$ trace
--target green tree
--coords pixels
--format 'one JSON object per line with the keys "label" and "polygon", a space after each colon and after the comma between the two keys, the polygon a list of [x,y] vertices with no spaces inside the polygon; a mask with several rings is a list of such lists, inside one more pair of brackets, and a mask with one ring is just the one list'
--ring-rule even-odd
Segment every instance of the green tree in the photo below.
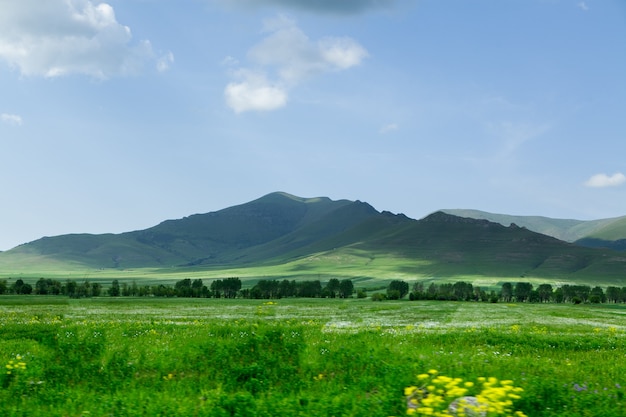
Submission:
{"label": "green tree", "polygon": [[91,292],[93,297],[98,297],[100,296],[102,291],[102,287],[101,284],[97,283],[93,283],[91,286]]}
{"label": "green tree", "polygon": [[284,279],[284,280],[280,282],[278,292],[279,290],[279,298],[286,297],[293,297],[296,295],[297,289],[296,281],[294,280],[290,281],[286,279]]}
{"label": "green tree", "polygon": [[43,295],[47,295],[49,293],[49,289],[50,281],[52,280],[47,280],[43,278],[40,278],[35,284],[35,294]]}
{"label": "green tree", "polygon": [[608,302],[616,303],[621,301],[622,297],[622,293],[621,288],[613,286],[608,286],[606,292],[606,297]]}
{"label": "green tree", "polygon": [[521,302],[527,301],[531,294],[533,287],[531,283],[525,282],[518,282],[515,286],[514,290],[514,294],[516,301]]}
{"label": "green tree", "polygon": [[298,283],[298,294],[300,297],[315,298],[320,297],[322,293],[322,288],[321,283],[318,279],[313,281],[305,281]]}
{"label": "green tree", "polygon": [[327,284],[324,290],[327,296],[331,298],[335,298],[337,295],[340,289],[340,281],[336,278],[331,278]]}
{"label": "green tree", "polygon": [[539,297],[539,301],[543,303],[548,302],[550,301],[553,295],[553,289],[551,285],[549,284],[540,284],[537,289],[537,292]]}
{"label": "green tree", "polygon": [[112,281],[112,284],[108,291],[109,295],[114,297],[118,297],[120,294],[120,287],[119,282],[117,279]]}
{"label": "green tree", "polygon": [[176,282],[174,288],[177,296],[180,297],[191,297],[193,292],[192,289],[192,283],[191,279],[187,278],[187,279],[180,280]]}
{"label": "green tree", "polygon": [[[394,280],[390,282],[387,288],[387,294],[388,298],[393,298],[390,296],[397,296],[399,300],[403,298],[409,293],[409,285],[407,282],[400,280]],[[397,294],[394,292],[397,291]]]}
{"label": "green tree", "polygon": [[198,297],[202,297],[205,292],[206,286],[203,285],[202,279],[196,279],[192,282],[191,286],[192,292],[192,296],[198,298]]}
{"label": "green tree", "polygon": [[511,283],[510,282],[506,282],[502,284],[501,290],[501,294],[500,296],[503,302],[509,302],[512,300],[513,292],[513,288]]}
{"label": "green tree", "polygon": [[603,290],[600,286],[595,286],[590,292],[590,296],[589,298],[590,302],[595,303],[602,303],[606,302],[606,296]]}
{"label": "green tree", "polygon": [[76,298],[77,296],[77,290],[78,286],[76,282],[68,279],[66,282],[65,287],[65,294],[71,298]]}
{"label": "green tree", "polygon": [[223,283],[224,285],[224,298],[236,298],[238,293],[242,286],[241,280],[235,276],[230,278],[226,278]]}
{"label": "green tree", "polygon": [[340,298],[347,298],[351,297],[354,291],[354,287],[353,282],[349,279],[345,279],[340,282],[339,287],[339,294]]}
{"label": "green tree", "polygon": [[468,301],[472,298],[473,294],[473,287],[471,283],[468,283],[461,281],[454,283],[452,289],[453,297],[459,300]]}

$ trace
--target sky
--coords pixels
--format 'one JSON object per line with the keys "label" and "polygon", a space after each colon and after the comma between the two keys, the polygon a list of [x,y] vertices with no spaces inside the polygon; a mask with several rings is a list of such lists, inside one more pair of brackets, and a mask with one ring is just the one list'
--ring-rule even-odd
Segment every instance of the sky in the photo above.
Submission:
{"label": "sky", "polygon": [[119,0],[0,0],[0,251],[43,237],[72,233],[118,233],[147,228],[166,220],[215,211],[281,190],[298,196],[366,201],[375,207],[418,219],[440,209],[467,208],[497,213],[588,220],[626,215],[626,2],[620,0]]}

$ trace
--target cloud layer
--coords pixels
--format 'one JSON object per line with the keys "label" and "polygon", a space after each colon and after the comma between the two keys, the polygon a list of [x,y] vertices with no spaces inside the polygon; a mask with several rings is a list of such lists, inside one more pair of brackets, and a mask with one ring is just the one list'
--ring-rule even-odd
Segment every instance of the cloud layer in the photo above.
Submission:
{"label": "cloud layer", "polygon": [[303,0],[229,0],[230,4],[248,7],[269,6],[277,6],[303,10],[317,13],[334,14],[340,14],[344,15],[360,13],[370,9],[388,8],[394,5],[398,0]]}
{"label": "cloud layer", "polygon": [[13,114],[2,113],[1,115],[0,113],[0,121],[4,123],[17,126],[21,126],[23,124],[23,120],[21,116]]}
{"label": "cloud layer", "polygon": [[[264,22],[267,36],[248,51],[248,59],[253,64],[253,68],[238,68],[231,73],[235,80],[227,85],[224,93],[227,104],[237,113],[250,110],[267,111],[283,107],[287,102],[289,90],[305,80],[326,73],[340,71],[359,65],[368,55],[366,49],[353,39],[345,37],[326,37],[314,42],[290,19],[282,17]],[[237,61],[230,57],[225,60],[236,65]]]}
{"label": "cloud layer", "polygon": [[[103,79],[116,75],[132,74],[138,72],[146,62],[154,60],[155,54],[149,41],[132,42],[132,36],[130,28],[117,22],[113,7],[106,3],[95,3],[90,0],[19,0],[0,0],[0,57],[27,76],[55,77],[70,74],[84,74]],[[165,61],[158,61],[159,69],[165,69],[174,60],[166,55]]]}
{"label": "cloud layer", "polygon": [[612,187],[621,185],[626,183],[626,176],[619,172],[610,176],[606,174],[598,174],[594,175],[587,180],[584,184],[585,186],[597,188]]}

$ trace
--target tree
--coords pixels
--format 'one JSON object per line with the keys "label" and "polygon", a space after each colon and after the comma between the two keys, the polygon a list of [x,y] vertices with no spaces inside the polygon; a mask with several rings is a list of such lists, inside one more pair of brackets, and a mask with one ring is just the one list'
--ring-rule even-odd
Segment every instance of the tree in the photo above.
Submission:
{"label": "tree", "polygon": [[35,287],[35,293],[41,295],[46,295],[49,293],[48,289],[49,285],[49,281],[51,281],[52,280],[47,280],[43,278],[41,278],[36,282]]}
{"label": "tree", "polygon": [[602,303],[606,302],[606,296],[602,288],[598,286],[596,286],[591,290],[589,300],[593,303]]}
{"label": "tree", "polygon": [[469,301],[473,294],[473,287],[471,283],[468,283],[461,281],[454,283],[452,289],[453,296],[458,300]]}
{"label": "tree", "polygon": [[203,285],[202,279],[195,279],[191,284],[192,296],[198,298],[204,296],[204,295],[207,291],[208,293],[206,286]]}
{"label": "tree", "polygon": [[221,298],[223,289],[223,281],[218,279],[218,280],[213,281],[210,286],[210,289],[213,295],[213,297],[217,298]]}
{"label": "tree", "polygon": [[322,288],[321,283],[318,279],[313,281],[305,281],[298,283],[298,295],[301,297],[315,298],[320,297],[322,293]]}
{"label": "tree", "polygon": [[241,288],[242,284],[240,279],[236,277],[232,277],[230,278],[226,278],[223,282],[223,289],[225,298],[235,298]]}
{"label": "tree", "polygon": [[501,298],[503,302],[510,302],[512,298],[513,292],[513,288],[511,283],[510,282],[506,282],[502,284],[501,291]]}
{"label": "tree", "polygon": [[514,290],[514,294],[516,301],[521,302],[527,301],[530,296],[533,288],[533,287],[531,283],[525,282],[518,282],[515,286]]}
{"label": "tree", "polygon": [[192,295],[191,279],[187,278],[187,279],[180,280],[175,283],[175,287],[174,288],[177,296],[180,297],[191,297]]}
{"label": "tree", "polygon": [[336,278],[331,278],[324,289],[327,295],[331,298],[335,298],[340,289],[340,281]]}
{"label": "tree", "polygon": [[111,287],[109,288],[108,292],[110,296],[116,297],[120,295],[120,288],[118,280],[113,280],[112,283]]}
{"label": "tree", "polygon": [[542,303],[550,301],[553,295],[553,290],[551,285],[549,284],[540,284],[537,289],[539,300]]}
{"label": "tree", "polygon": [[78,286],[76,282],[72,280],[68,280],[66,281],[65,290],[65,294],[71,298],[76,298],[77,296],[77,288]]}
{"label": "tree", "polygon": [[608,286],[606,292],[606,297],[608,302],[616,303],[621,301],[622,296],[622,292],[620,288],[618,287],[612,286]]}
{"label": "tree", "polygon": [[351,297],[354,291],[354,287],[353,282],[349,279],[345,279],[340,282],[339,287],[339,294],[340,298],[346,298]]}
{"label": "tree", "polygon": [[390,296],[397,296],[397,299],[402,299],[408,294],[409,290],[409,285],[407,282],[400,280],[394,280],[387,286],[387,294],[388,298],[393,298]]}
{"label": "tree", "polygon": [[101,294],[102,288],[101,284],[97,283],[93,283],[91,287],[92,296],[95,297],[99,297]]}
{"label": "tree", "polygon": [[293,297],[296,295],[297,289],[296,281],[294,280],[290,281],[286,279],[284,279],[284,280],[280,282],[278,292],[279,298],[288,297]]}

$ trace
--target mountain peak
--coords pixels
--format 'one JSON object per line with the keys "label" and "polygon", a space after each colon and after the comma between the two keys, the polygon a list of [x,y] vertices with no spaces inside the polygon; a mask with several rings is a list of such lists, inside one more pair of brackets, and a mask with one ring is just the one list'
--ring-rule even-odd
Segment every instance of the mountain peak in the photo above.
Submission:
{"label": "mountain peak", "polygon": [[300,197],[286,192],[276,191],[265,195],[254,201],[257,202],[269,202],[290,201],[294,201],[299,203],[303,203],[307,204],[323,202],[331,202],[332,200],[327,197],[320,197],[306,198]]}

